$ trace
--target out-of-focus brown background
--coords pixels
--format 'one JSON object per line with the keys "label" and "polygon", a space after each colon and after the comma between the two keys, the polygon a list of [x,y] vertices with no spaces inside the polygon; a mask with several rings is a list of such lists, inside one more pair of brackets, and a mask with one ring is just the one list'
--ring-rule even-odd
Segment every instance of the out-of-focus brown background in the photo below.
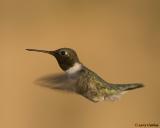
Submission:
{"label": "out-of-focus brown background", "polygon": [[[130,128],[134,128],[136,123],[158,123],[160,126],[160,92],[160,34],[160,18],[159,14],[160,10],[160,2],[155,0],[122,0],[120,1],[108,0],[22,0],[6,0],[0,2],[0,52],[1,60],[0,65],[1,69],[0,78],[1,82],[0,87],[0,127],[3,128]],[[36,48],[40,49],[53,50],[62,47],[67,47],[74,48],[77,52],[82,62],[110,82],[118,83],[141,82],[145,84],[145,88],[132,91],[122,97],[120,101],[114,102],[107,102],[93,103],[78,95],[66,93],[41,87],[34,84],[35,80],[40,77],[52,73],[57,73],[61,72],[55,59],[48,55],[37,53],[33,53],[25,51],[26,48]]]}

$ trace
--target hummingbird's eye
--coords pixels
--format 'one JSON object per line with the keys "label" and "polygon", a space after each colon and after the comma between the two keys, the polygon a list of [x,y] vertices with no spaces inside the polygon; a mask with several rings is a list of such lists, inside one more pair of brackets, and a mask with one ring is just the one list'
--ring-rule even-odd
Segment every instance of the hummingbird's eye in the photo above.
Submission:
{"label": "hummingbird's eye", "polygon": [[67,52],[66,51],[62,51],[59,53],[63,56],[67,54]]}

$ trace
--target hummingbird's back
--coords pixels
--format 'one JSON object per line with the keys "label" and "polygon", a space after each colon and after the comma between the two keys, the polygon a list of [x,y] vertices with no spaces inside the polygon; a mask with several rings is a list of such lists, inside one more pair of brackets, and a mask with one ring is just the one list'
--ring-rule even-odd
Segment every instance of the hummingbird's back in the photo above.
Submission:
{"label": "hummingbird's back", "polygon": [[97,102],[103,100],[104,100],[105,97],[107,93],[105,93],[111,89],[111,88],[107,82],[105,81],[95,73],[89,69],[85,67],[83,67],[83,68],[80,72],[79,79],[77,81],[76,88],[76,92],[95,102]]}

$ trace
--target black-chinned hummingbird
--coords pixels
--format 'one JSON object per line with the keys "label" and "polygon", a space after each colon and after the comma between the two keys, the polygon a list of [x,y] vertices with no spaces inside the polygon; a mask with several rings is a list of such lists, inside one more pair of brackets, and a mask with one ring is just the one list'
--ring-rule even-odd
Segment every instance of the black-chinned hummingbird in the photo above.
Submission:
{"label": "black-chinned hummingbird", "polygon": [[104,80],[94,72],[89,69],[82,64],[79,59],[76,53],[73,49],[69,48],[62,48],[52,51],[41,50],[33,49],[27,49],[25,50],[40,52],[49,54],[55,57],[60,67],[65,73],[67,77],[68,80],[72,81],[72,85],[74,82],[74,92],[75,92],[81,95],[94,102],[97,102],[109,99],[112,100],[118,99],[120,95],[121,95],[129,90],[130,90],[143,87],[143,84],[138,83],[120,84],[115,84],[107,82]]}

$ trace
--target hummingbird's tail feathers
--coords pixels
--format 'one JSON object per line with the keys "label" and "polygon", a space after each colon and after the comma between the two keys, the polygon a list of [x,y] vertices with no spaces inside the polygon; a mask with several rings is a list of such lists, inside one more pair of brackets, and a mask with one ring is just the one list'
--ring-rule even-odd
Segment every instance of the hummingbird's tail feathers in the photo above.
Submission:
{"label": "hummingbird's tail feathers", "polygon": [[127,92],[129,91],[127,90],[132,90],[138,88],[144,87],[144,85],[139,83],[134,83],[130,84],[110,84],[111,89],[116,90],[116,93],[109,95],[108,94],[105,98],[105,100],[114,101],[116,101],[120,99],[122,95],[126,93]]}
{"label": "hummingbird's tail feathers", "polygon": [[140,83],[133,83],[131,84],[112,84],[111,86],[116,90],[124,91],[131,90],[138,88],[140,88],[144,87],[144,85]]}

